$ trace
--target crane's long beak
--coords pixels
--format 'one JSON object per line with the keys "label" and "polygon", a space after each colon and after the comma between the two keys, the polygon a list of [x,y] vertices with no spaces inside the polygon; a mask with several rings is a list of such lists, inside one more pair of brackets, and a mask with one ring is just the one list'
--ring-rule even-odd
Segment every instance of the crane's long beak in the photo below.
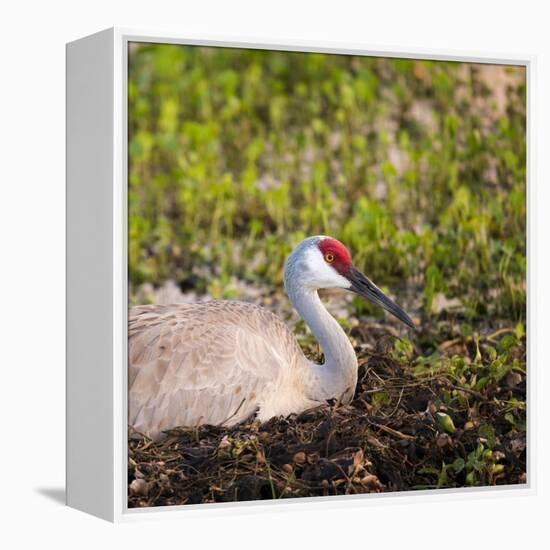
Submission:
{"label": "crane's long beak", "polygon": [[404,310],[389,298],[373,283],[362,273],[353,266],[352,266],[347,274],[347,277],[351,283],[350,290],[370,301],[380,306],[392,314],[411,328],[416,329],[413,322]]}

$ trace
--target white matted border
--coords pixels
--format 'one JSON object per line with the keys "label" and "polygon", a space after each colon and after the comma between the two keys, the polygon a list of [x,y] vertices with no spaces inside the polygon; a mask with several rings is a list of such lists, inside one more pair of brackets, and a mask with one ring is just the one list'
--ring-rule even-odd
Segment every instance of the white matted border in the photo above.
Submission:
{"label": "white matted border", "polygon": [[[534,292],[533,228],[536,202],[533,122],[536,60],[534,56],[493,54],[486,52],[465,52],[403,48],[382,48],[366,44],[334,42],[294,41],[290,42],[273,39],[243,39],[238,37],[197,35],[178,38],[174,34],[145,32],[128,29],[114,28],[104,32],[113,34],[114,41],[113,86],[113,223],[113,370],[112,374],[114,439],[113,474],[114,483],[112,499],[114,511],[111,519],[117,522],[165,518],[187,518],[207,515],[211,517],[287,510],[312,510],[314,505],[328,509],[418,502],[418,497],[427,502],[510,496],[535,495],[537,486],[535,426],[532,411],[536,410],[536,367],[531,359],[535,357]],[[128,73],[128,47],[131,42],[272,50],[415,59],[524,66],[526,70],[527,103],[527,342],[528,377],[527,382],[527,485],[518,485],[413,491],[390,493],[286,499],[279,501],[252,501],[154,507],[142,509],[127,508],[127,345],[128,283],[127,245],[128,233],[127,219],[128,143],[127,83]]]}

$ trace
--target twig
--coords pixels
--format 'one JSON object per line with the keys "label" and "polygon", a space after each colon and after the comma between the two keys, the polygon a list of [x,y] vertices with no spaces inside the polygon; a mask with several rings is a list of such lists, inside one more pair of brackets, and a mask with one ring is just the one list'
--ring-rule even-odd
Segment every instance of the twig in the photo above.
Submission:
{"label": "twig", "polygon": [[237,414],[241,408],[244,403],[246,399],[247,398],[243,398],[240,403],[235,412],[222,422],[221,425],[224,425],[230,420],[237,415]]}
{"label": "twig", "polygon": [[395,413],[397,410],[401,402],[404,390],[404,385],[401,389],[401,390],[398,401],[395,407],[392,411],[388,416],[387,418],[391,418]]}
{"label": "twig", "polygon": [[459,386],[449,383],[448,386],[456,390],[465,392],[475,396],[475,397],[484,401],[488,400],[484,395],[474,390],[460,386]]}
{"label": "twig", "polygon": [[414,440],[415,438],[416,437],[405,434],[399,431],[382,424],[374,423],[376,422],[371,422],[372,424],[383,431],[384,431],[399,438],[400,439],[410,440]]}

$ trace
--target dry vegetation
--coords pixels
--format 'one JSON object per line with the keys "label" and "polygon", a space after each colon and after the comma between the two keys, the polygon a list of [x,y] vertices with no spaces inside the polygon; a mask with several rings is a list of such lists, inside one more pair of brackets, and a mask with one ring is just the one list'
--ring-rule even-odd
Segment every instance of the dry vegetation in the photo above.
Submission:
{"label": "dry vegetation", "polygon": [[[129,506],[149,506],[375,492],[501,484],[525,483],[525,426],[515,403],[525,401],[525,378],[520,370],[511,370],[502,381],[489,383],[482,391],[468,389],[448,371],[427,366],[415,367],[403,352],[398,340],[382,327],[365,325],[351,332],[355,341],[368,342],[357,349],[360,360],[359,382],[354,400],[348,407],[333,403],[297,416],[275,419],[262,425],[252,420],[234,428],[206,427],[172,430],[164,443],[154,443],[136,434],[130,439],[129,470]],[[478,351],[474,342],[456,343],[451,341],[445,347],[448,352],[453,347],[475,357]],[[483,373],[482,358],[477,365],[472,361],[467,368]],[[480,343],[481,349],[489,349],[497,334]],[[447,395],[462,406],[449,406]]]}

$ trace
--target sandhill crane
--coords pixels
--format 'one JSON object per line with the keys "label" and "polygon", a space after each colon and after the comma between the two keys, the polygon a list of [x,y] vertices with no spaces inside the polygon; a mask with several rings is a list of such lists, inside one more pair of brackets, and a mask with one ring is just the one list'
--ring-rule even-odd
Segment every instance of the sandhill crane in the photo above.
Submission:
{"label": "sandhill crane", "polygon": [[335,397],[345,403],[351,400],[356,387],[358,363],[354,350],[344,331],[323,305],[317,293],[317,289],[338,288],[352,291],[381,306],[413,329],[413,323],[407,314],[353,265],[349,251],[340,241],[326,236],[313,236],[305,239],[295,248],[286,261],[284,272],[284,286],[291,303],[309,327],[323,349],[325,362],[319,366],[306,358],[292,333],[279,318],[267,310],[254,304],[236,301],[215,301],[193,304],[136,306],[129,310],[129,424],[137,430],[155,439],[162,438],[162,431],[178,426],[215,425],[235,425],[255,413],[260,421],[304,411]]}

